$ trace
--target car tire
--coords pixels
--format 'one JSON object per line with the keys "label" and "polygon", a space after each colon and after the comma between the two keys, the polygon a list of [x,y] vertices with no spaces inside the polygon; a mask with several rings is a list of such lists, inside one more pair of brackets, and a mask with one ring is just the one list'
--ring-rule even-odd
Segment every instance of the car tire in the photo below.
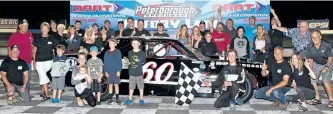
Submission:
{"label": "car tire", "polygon": [[[249,75],[246,75],[246,77],[244,82],[245,83],[241,85],[241,89],[244,89],[245,90],[244,94],[243,92],[240,92],[239,97],[240,95],[239,99],[240,97],[241,101],[243,101],[243,104],[247,103],[252,97],[254,93],[255,88],[253,88],[253,84],[252,80]],[[221,94],[223,93],[219,92],[221,96]]]}

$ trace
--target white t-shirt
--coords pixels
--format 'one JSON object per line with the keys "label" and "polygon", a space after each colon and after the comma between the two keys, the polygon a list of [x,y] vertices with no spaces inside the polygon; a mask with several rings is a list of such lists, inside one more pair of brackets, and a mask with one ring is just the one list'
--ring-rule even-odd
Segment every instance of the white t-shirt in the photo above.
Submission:
{"label": "white t-shirt", "polygon": [[[84,90],[86,87],[87,89],[87,80],[86,82],[75,85],[75,88],[80,95]],[[89,75],[87,74],[80,74],[78,73],[74,78],[74,80],[81,80],[87,77]]]}
{"label": "white t-shirt", "polygon": [[261,49],[265,47],[265,40],[257,40],[255,41],[256,47],[256,49]]}

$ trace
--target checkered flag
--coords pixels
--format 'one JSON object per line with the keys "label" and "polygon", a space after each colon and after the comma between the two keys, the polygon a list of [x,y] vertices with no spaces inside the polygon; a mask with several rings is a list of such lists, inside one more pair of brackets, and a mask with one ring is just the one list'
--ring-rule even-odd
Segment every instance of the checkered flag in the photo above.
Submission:
{"label": "checkered flag", "polygon": [[187,104],[189,105],[192,101],[194,97],[194,96],[197,92],[197,91],[202,83],[202,82],[199,77],[200,76],[195,75],[193,71],[186,66],[182,61],[181,63],[181,67],[178,82],[178,86],[176,91],[175,102],[176,104],[181,105]]}

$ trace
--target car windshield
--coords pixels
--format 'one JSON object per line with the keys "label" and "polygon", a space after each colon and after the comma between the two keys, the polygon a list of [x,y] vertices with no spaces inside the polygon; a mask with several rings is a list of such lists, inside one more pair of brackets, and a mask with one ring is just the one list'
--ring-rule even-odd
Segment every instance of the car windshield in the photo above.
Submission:
{"label": "car windshield", "polygon": [[189,51],[200,60],[209,60],[209,57],[207,57],[202,54],[197,50],[191,47],[187,46],[182,45],[184,46],[183,47],[187,49]]}

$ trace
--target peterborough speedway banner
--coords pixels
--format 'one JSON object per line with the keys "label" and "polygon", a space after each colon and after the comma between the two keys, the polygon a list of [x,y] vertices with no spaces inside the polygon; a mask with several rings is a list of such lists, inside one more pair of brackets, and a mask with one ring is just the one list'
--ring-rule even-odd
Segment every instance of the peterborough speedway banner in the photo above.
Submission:
{"label": "peterborough speedway banner", "polygon": [[[164,22],[165,30],[169,35],[174,36],[180,28],[182,24],[186,24],[190,29],[194,26],[199,24],[200,21],[205,21],[207,29],[208,28],[210,16],[215,15],[214,28],[216,27],[217,19],[217,9],[222,6],[222,21],[225,25],[226,19],[233,19],[235,28],[239,26],[249,26],[248,19],[251,15],[256,17],[256,24],[264,24],[265,29],[269,29],[270,25],[270,0],[70,0],[70,23],[74,24],[76,20],[81,20],[83,29],[96,23],[101,27],[106,19],[110,20],[111,24],[111,28],[117,30],[117,21],[125,21],[125,29],[127,25],[126,19],[132,16],[135,20],[143,18],[145,21],[145,30],[157,32],[157,22]],[[135,24],[136,27],[136,20]]]}

